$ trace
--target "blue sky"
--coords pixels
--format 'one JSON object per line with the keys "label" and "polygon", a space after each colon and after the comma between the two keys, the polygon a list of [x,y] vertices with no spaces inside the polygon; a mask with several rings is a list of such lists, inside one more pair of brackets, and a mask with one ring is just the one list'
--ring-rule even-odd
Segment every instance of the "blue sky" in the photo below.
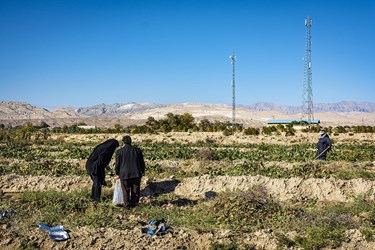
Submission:
{"label": "blue sky", "polygon": [[237,57],[236,72],[236,103],[245,105],[260,102],[269,102],[297,106],[302,104],[303,66],[306,31],[303,20],[309,15],[313,20],[312,33],[312,72],[314,102],[335,102],[346,100],[375,102],[375,0],[321,0],[257,0],[253,1],[229,0],[133,0],[114,1],[44,0],[0,0],[0,101],[22,101],[46,108],[67,105],[81,107],[104,103],[150,102],[161,103],[215,103],[232,104],[230,53],[235,52]]}

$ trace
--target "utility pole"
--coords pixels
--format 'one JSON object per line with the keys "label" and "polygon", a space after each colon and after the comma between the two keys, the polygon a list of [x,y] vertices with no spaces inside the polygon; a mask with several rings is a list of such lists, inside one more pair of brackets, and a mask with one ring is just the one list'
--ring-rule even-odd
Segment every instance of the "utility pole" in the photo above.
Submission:
{"label": "utility pole", "polygon": [[231,56],[230,56],[232,67],[232,128],[233,130],[236,124],[235,119],[235,69],[236,57],[234,53],[233,52]]}
{"label": "utility pole", "polygon": [[304,72],[303,95],[303,111],[306,116],[307,114],[307,121],[309,125],[310,126],[313,119],[314,119],[313,112],[313,103],[312,80],[312,75],[311,52],[311,33],[312,19],[308,16],[306,20],[305,18],[306,34],[306,45],[304,61]]}

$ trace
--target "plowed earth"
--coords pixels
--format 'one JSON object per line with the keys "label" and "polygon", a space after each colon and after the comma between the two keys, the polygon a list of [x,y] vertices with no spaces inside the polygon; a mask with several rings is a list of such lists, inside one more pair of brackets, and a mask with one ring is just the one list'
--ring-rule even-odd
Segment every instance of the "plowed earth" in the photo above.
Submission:
{"label": "plowed earth", "polygon": [[[231,190],[245,191],[257,186],[261,187],[276,200],[281,202],[302,201],[309,199],[314,199],[319,202],[352,202],[355,196],[366,194],[367,199],[373,201],[375,197],[375,181],[360,179],[343,180],[331,178],[327,179],[309,178],[271,178],[263,176],[214,176],[205,175],[196,177],[184,178],[178,180],[173,177],[166,179],[150,179],[146,177],[142,179],[141,203],[147,203],[149,197],[165,193],[172,193],[179,197],[194,200],[207,199],[221,192]],[[29,244],[41,249],[210,249],[212,242],[227,243],[231,241],[233,233],[227,230],[221,230],[217,232],[199,232],[185,227],[174,227],[172,231],[161,237],[148,238],[146,234],[141,233],[142,225],[135,223],[134,228],[121,230],[109,227],[94,228],[85,226],[69,228],[70,239],[62,242],[54,242],[42,231],[36,226],[23,232],[26,236]],[[91,188],[91,179],[87,176],[63,176],[59,177],[47,176],[23,176],[15,174],[0,175],[0,200],[23,192],[34,191],[42,192],[50,190],[66,192]],[[257,231],[244,233],[241,237],[243,245],[252,245],[257,249],[279,249],[276,234],[271,230],[265,229]],[[375,249],[375,242],[365,240],[361,232],[355,228],[345,231],[345,240],[338,249]],[[0,229],[0,249],[16,249],[20,247],[21,241],[17,236],[17,231],[27,230],[3,224]],[[293,142],[275,137],[268,138],[260,135],[260,137],[252,137],[252,143],[270,143],[289,144]],[[342,142],[352,141],[359,143],[365,139],[370,143],[374,143],[374,135],[361,135],[354,138],[336,138]],[[180,141],[196,141],[215,138],[214,134],[199,135],[195,137],[186,134],[180,137]],[[72,135],[65,138],[65,141],[88,141],[87,136]],[[224,138],[225,143],[238,143],[249,142],[248,138]],[[297,137],[296,142],[309,142],[316,139],[310,135]],[[144,137],[136,136],[134,138],[140,140],[152,140],[157,142],[164,140],[148,136]],[[129,216],[128,220],[136,222],[145,219]],[[113,185],[115,178],[111,177],[107,181]],[[219,135],[214,139],[220,141],[223,137]],[[285,232],[292,237],[296,232]],[[294,246],[289,249],[299,249]],[[111,186],[104,189],[111,190]],[[101,135],[100,140],[105,138]]]}

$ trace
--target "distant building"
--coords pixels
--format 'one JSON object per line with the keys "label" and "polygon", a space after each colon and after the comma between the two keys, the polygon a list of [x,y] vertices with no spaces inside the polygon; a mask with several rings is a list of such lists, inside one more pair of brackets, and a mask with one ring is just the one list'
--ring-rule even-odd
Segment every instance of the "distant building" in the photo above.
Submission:
{"label": "distant building", "polygon": [[[293,126],[296,130],[300,130],[304,128],[309,125],[309,124],[307,120],[290,120],[274,119],[270,119],[266,121],[268,126],[283,125],[287,125],[292,124]],[[320,120],[311,120],[310,126],[311,125],[315,126],[320,124]]]}
{"label": "distant building", "polygon": [[[308,124],[308,121],[306,120],[290,120],[284,119],[286,120],[280,119],[270,119],[266,121],[268,125],[276,125],[280,124],[285,125],[293,123],[294,124],[299,125],[303,125]],[[320,120],[311,120],[311,124],[315,124],[316,125],[320,124]]]}
{"label": "distant building", "polygon": [[95,126],[83,125],[79,125],[78,128],[86,129],[86,130],[90,129],[94,129],[97,127]]}

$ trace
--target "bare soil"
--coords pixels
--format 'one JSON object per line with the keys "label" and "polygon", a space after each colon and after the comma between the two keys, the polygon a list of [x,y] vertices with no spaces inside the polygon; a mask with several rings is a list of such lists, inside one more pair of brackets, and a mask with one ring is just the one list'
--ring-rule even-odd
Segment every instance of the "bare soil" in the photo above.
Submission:
{"label": "bare soil", "polygon": [[[55,242],[50,239],[47,234],[36,227],[32,230],[28,231],[24,240],[27,240],[29,245],[39,246],[40,249],[194,249],[203,250],[210,249],[210,244],[212,241],[223,244],[230,242],[230,238],[233,236],[231,232],[226,230],[221,231],[215,234],[211,233],[200,233],[193,230],[182,228],[176,228],[171,232],[161,236],[149,238],[147,235],[141,232],[142,226],[137,226],[130,230],[120,230],[112,228],[101,228],[79,227],[66,229],[69,233],[70,239],[60,242]],[[250,246],[256,249],[265,249],[274,250],[279,249],[276,236],[271,230],[260,230],[255,232],[246,234],[240,243],[241,249],[248,249]],[[375,242],[368,242],[364,240],[364,237],[359,230],[348,230],[345,234],[346,239],[342,246],[335,249],[375,249]],[[0,248],[6,250],[12,250],[17,248],[20,244],[20,239],[15,237],[5,228],[0,228]],[[287,234],[292,238],[296,235],[294,231]],[[290,249],[300,249],[291,247]]]}
{"label": "bare soil", "polygon": [[[352,201],[353,197],[365,194],[368,200],[375,200],[375,181],[371,181],[360,179],[345,180],[312,178],[306,179],[301,178],[275,179],[262,176],[220,176],[214,177],[206,175],[201,177],[185,178],[181,181],[173,179],[154,180],[151,182],[147,178],[143,178],[142,185],[142,196],[156,195],[162,193],[174,192],[177,195],[183,198],[196,199],[206,198],[207,195],[213,195],[216,193],[228,190],[248,190],[255,186],[259,185],[266,189],[269,194],[280,201],[315,199],[319,201],[330,202],[347,202]],[[0,176],[0,189],[5,193],[16,193],[28,191],[45,191],[49,190],[64,191],[69,191],[81,189],[89,189],[91,186],[91,181],[89,177],[69,176],[58,177],[44,176],[24,176],[13,174]],[[116,181],[112,177],[108,182],[110,185]],[[105,187],[110,189],[112,187]]]}

